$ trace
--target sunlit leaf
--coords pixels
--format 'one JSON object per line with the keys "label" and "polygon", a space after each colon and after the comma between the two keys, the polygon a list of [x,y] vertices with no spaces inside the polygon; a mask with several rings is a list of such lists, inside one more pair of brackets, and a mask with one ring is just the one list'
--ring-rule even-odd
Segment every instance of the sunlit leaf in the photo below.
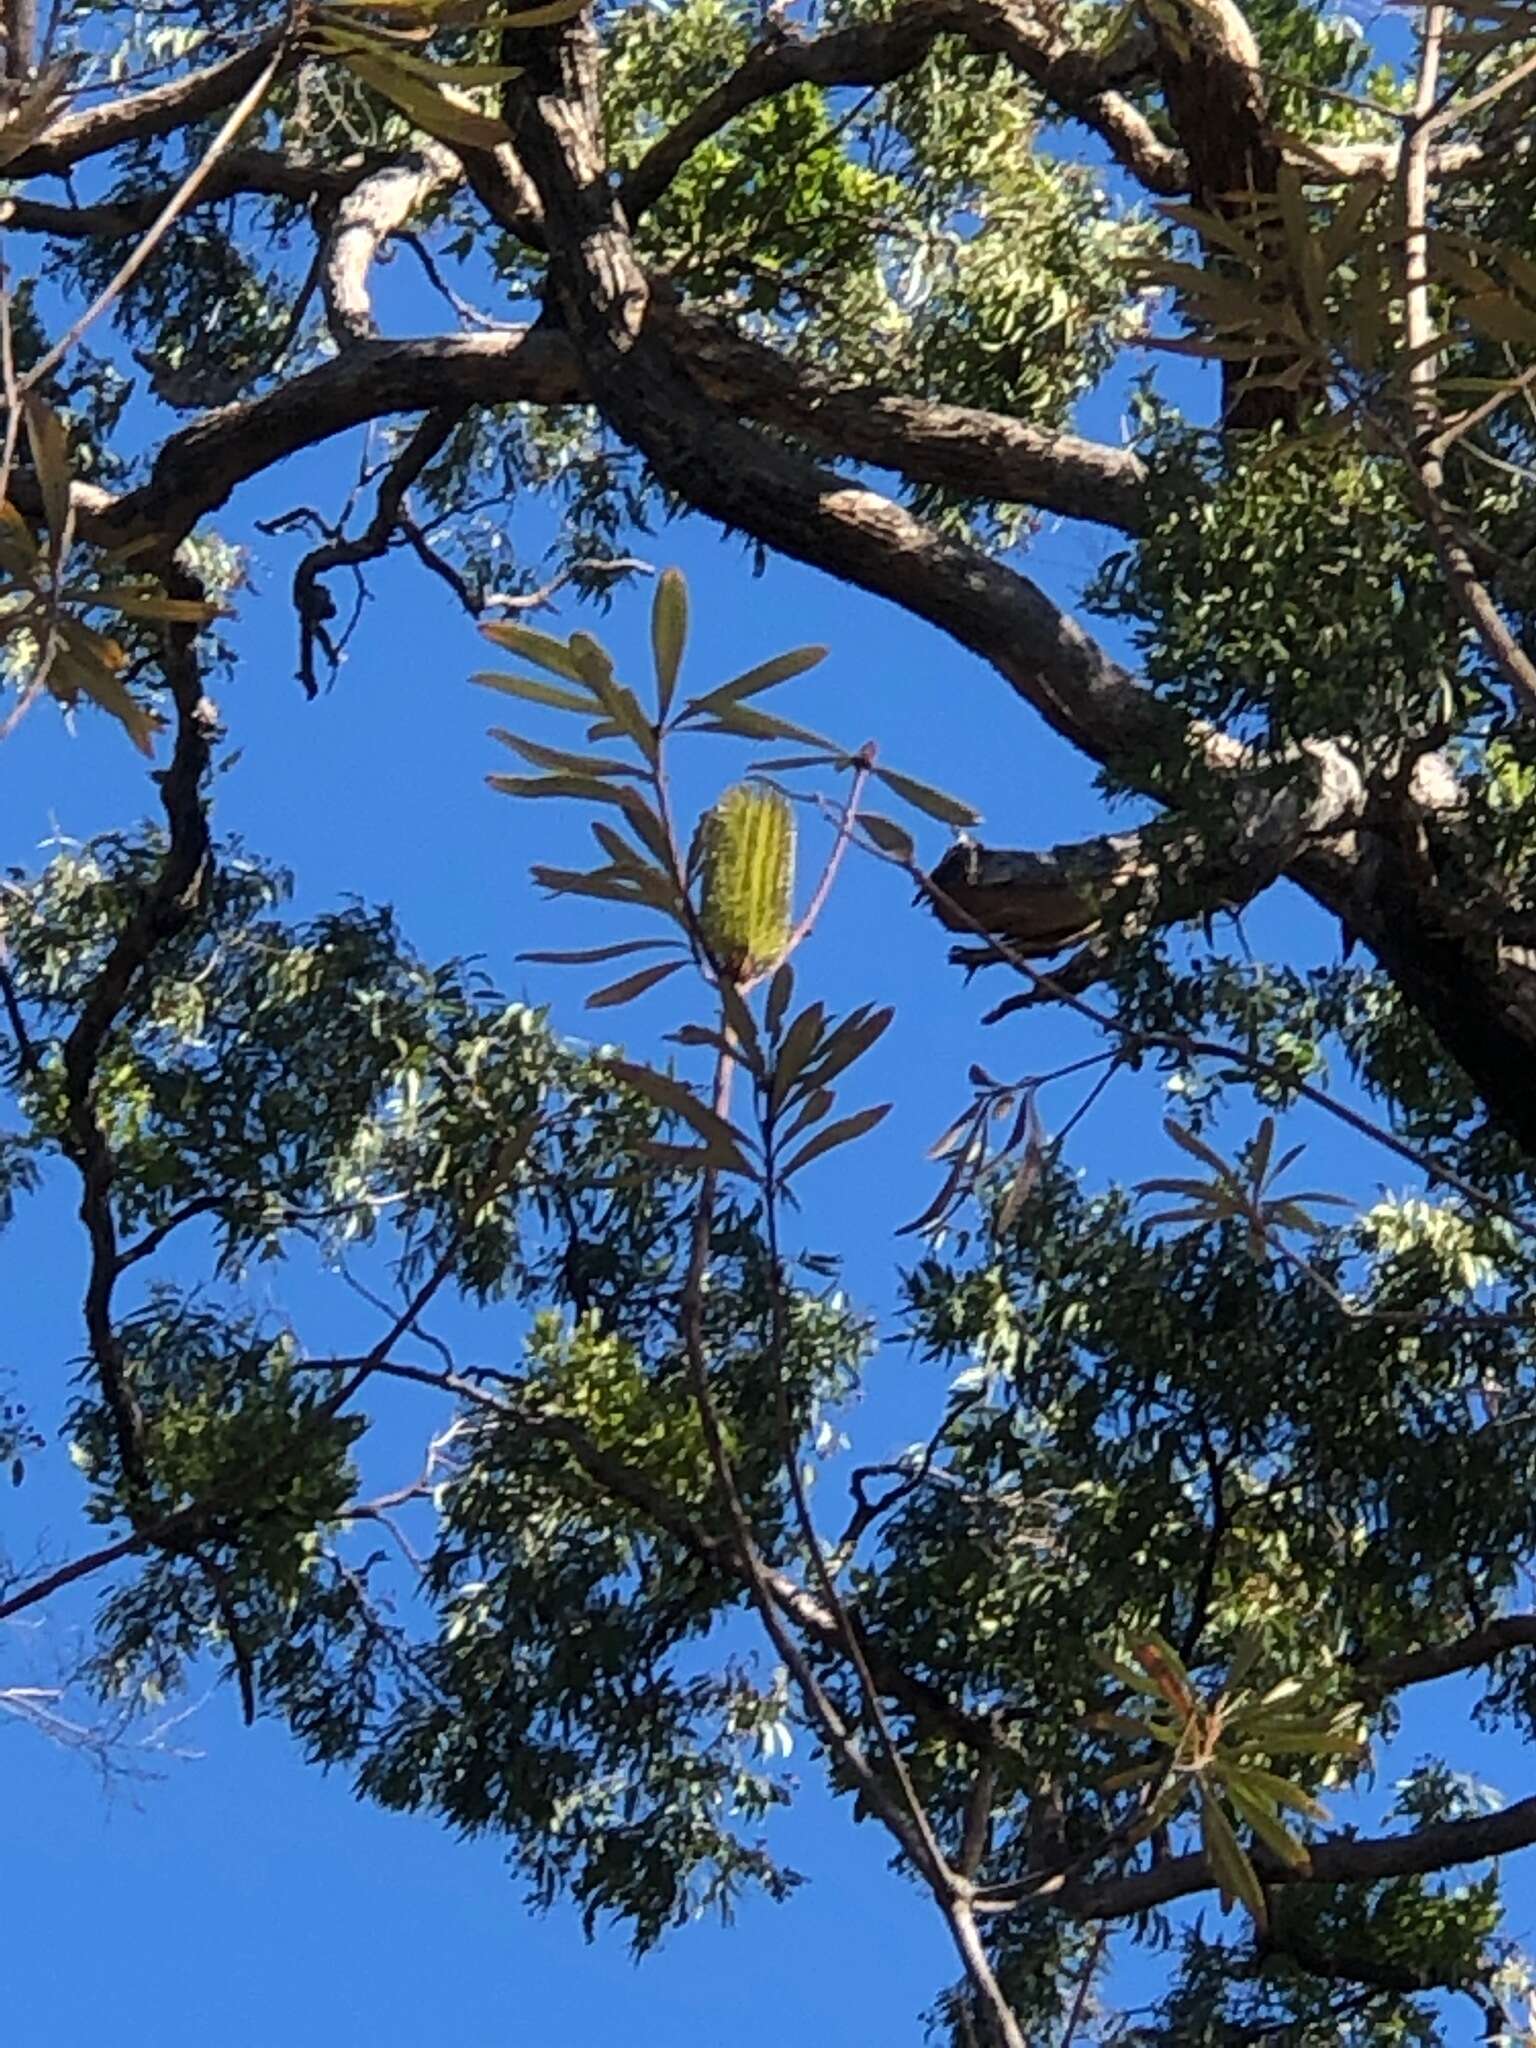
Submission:
{"label": "sunlit leaf", "polygon": [[877,767],[873,772],[892,792],[926,815],[956,827],[969,827],[980,822],[981,814],[968,804],[911,777],[888,769]]}
{"label": "sunlit leaf", "polygon": [[594,707],[590,696],[567,691],[535,679],[497,671],[477,671],[469,678],[474,684],[543,705],[590,716]]}
{"label": "sunlit leaf", "polygon": [[676,568],[667,568],[657,582],[651,616],[651,634],[660,713],[665,718],[674,697],[688,630],[688,599],[686,581]]}
{"label": "sunlit leaf", "polygon": [[[482,635],[504,649],[532,662],[538,667],[571,681],[584,684],[586,679],[576,657],[566,643],[517,621],[483,621],[479,628]],[[592,709],[590,703],[584,702],[583,708]]]}

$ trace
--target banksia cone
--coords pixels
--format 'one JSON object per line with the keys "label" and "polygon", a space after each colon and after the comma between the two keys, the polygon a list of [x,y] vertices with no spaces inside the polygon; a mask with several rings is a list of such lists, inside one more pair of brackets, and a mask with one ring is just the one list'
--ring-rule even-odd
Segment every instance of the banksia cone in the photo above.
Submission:
{"label": "banksia cone", "polygon": [[702,822],[703,843],[701,920],[705,936],[724,970],[740,985],[780,959],[792,935],[795,829],[790,803],[782,794],[759,783],[744,783],[727,790]]}

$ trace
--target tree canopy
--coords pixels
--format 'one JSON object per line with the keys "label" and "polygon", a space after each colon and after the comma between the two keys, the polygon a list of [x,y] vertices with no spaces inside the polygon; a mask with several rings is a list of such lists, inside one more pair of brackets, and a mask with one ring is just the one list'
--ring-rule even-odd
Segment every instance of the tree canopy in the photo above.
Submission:
{"label": "tree canopy", "polygon": [[[529,1888],[650,1944],[680,1920],[795,1883],[774,1843],[794,1743],[935,1905],[957,1954],[931,2022],[956,2045],[1441,2043],[1536,2040],[1532,1982],[1505,1909],[1536,1846],[1536,1793],[1491,1806],[1455,1752],[1413,1769],[1384,1823],[1369,1788],[1415,1689],[1460,1674],[1488,1724],[1536,1735],[1536,1094],[1535,232],[1529,207],[1536,16],[1522,0],[1419,5],[1367,28],[1305,0],[849,0],[784,6],[341,0],[278,9],[5,0],[0,574],[10,750],[51,706],[116,720],[155,774],[153,820],[9,874],[0,901],[0,1224],[49,1176],[72,1184],[85,1252],[79,1374],[57,1444],[58,1361],[29,1361],[0,1422],[14,1481],[67,1452],[80,1473],[79,1545],[57,1558],[0,1557],[0,1620],[93,1600],[87,1682],[105,1703],[164,1700],[205,1663],[378,1803],[502,1838]],[[588,1008],[616,1014],[653,988],[672,1011],[665,1058],[584,1047],[472,965],[427,963],[384,910],[294,914],[286,876],[212,827],[229,613],[245,606],[240,489],[363,430],[333,502],[293,506],[294,723],[336,676],[364,590],[432,576],[491,643],[498,789],[579,808],[601,864],[533,870],[546,893],[609,907],[605,942],[534,958],[592,974]],[[744,632],[735,676],[684,668],[692,595],[674,570],[640,590],[662,524],[695,515],[936,625],[1000,676],[1025,761],[1029,710],[1097,768],[1106,830],[1073,847],[993,845],[965,800],[773,708],[823,654]],[[892,1021],[879,996],[835,1015],[799,955],[851,857],[885,861],[984,992],[1000,1052],[936,1147],[932,1200],[894,1253],[903,1335],[936,1370],[931,1434],[896,1461],[861,1465],[840,1432],[878,1345],[875,1322],[839,1286],[837,1242],[791,1252],[784,1217],[812,1173],[851,1173],[878,1118],[858,1066]],[[389,1278],[370,1348],[341,1357],[242,1285],[257,1265],[353,1253]],[[1073,1132],[1127,1072],[1163,1087],[1170,1172],[1130,1187],[1086,1182]],[[1411,1189],[1366,1207],[1296,1182],[1295,1109],[1338,1121]],[[1243,913],[1283,888],[1321,909],[1338,938],[1309,958],[1251,951]],[[1032,575],[1031,543],[1054,520],[1115,537],[1071,610]],[[556,635],[554,592],[650,611],[650,674],[619,674],[593,620]],[[752,772],[685,815],[673,757],[711,734],[755,743]],[[432,1335],[432,1308],[510,1303],[472,1360]],[[375,1433],[408,1402],[422,1462],[380,1489]],[[389,263],[414,266],[440,332],[392,332]],[[1130,396],[1124,442],[1086,439],[1078,408],[1117,376]],[[1156,1996],[1120,2011],[1114,1962],[1137,1947],[1155,1958]],[[548,551],[508,542],[512,507],[542,506]],[[798,850],[800,815],[832,825],[821,871]],[[937,867],[918,858],[918,825],[957,834]]]}

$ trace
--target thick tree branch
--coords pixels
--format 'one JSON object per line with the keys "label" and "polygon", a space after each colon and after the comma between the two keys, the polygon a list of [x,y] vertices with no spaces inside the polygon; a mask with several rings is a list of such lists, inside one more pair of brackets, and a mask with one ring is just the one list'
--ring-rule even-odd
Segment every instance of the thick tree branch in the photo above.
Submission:
{"label": "thick tree branch", "polygon": [[[274,197],[323,206],[339,202],[382,165],[360,154],[337,164],[311,164],[271,150],[232,150],[213,167],[190,211],[241,196]],[[147,230],[177,192],[175,184],[140,189],[127,199],[81,206],[36,200],[22,194],[0,201],[0,225],[19,233],[43,234],[67,240],[125,238]]]}
{"label": "thick tree branch", "polygon": [[[1312,1844],[1307,1869],[1293,1869],[1255,1849],[1253,1858],[1267,1884],[1367,1884],[1464,1867],[1536,1845],[1536,1796],[1491,1814],[1427,1825],[1409,1834],[1378,1837],[1336,1837]],[[1166,1906],[1183,1897],[1214,1888],[1216,1880],[1203,1854],[1187,1854],[1130,1874],[1091,1884],[1067,1884],[1051,1895],[1055,1903],[1078,1919],[1091,1921],[1127,1918]]]}
{"label": "thick tree branch", "polygon": [[370,421],[393,414],[527,402],[553,406],[579,402],[582,392],[572,351],[559,335],[537,327],[478,335],[443,335],[420,340],[359,342],[340,356],[256,398],[232,404],[196,419],[162,444],[145,483],[106,505],[93,506],[83,530],[90,539],[125,539],[146,530],[182,537],[201,519],[224,503],[236,488],[297,452]]}
{"label": "thick tree branch", "polygon": [[232,105],[256,81],[271,59],[285,31],[274,28],[238,54],[162,85],[55,121],[44,137],[5,166],[7,179],[23,179],[41,175],[60,175],[90,158],[127,143],[162,137]]}
{"label": "thick tree branch", "polygon": [[1135,452],[1032,426],[1008,415],[840,382],[810,364],[798,363],[712,319],[684,311],[657,295],[649,316],[686,358],[690,371],[711,399],[764,424],[783,428],[821,454],[895,471],[908,479],[992,500],[1024,505],[1134,533],[1145,519],[1145,467]]}
{"label": "thick tree branch", "polygon": [[331,335],[342,348],[378,337],[369,288],[369,275],[383,244],[405,227],[434,195],[458,180],[459,160],[443,146],[428,142],[366,176],[339,200],[328,229],[321,272],[321,286]]}
{"label": "thick tree branch", "polygon": [[1062,111],[1100,134],[1116,159],[1150,191],[1169,197],[1186,189],[1187,173],[1182,155],[1161,142],[1142,113],[1114,85],[1143,60],[1145,45],[1130,38],[1113,58],[1102,59],[1072,46],[1042,24],[1037,12],[1015,0],[911,0],[887,20],[851,25],[805,41],[781,34],[756,46],[741,66],[652,147],[621,185],[625,215],[632,224],[661,196],[693,151],[753,105],[805,82],[829,88],[882,86],[917,69],[940,36],[961,37],[979,51],[1003,57]]}
{"label": "thick tree branch", "polygon": [[1384,1693],[1484,1667],[1515,1651],[1536,1649],[1536,1615],[1515,1615],[1502,1618],[1453,1641],[1361,1662],[1361,1674]]}

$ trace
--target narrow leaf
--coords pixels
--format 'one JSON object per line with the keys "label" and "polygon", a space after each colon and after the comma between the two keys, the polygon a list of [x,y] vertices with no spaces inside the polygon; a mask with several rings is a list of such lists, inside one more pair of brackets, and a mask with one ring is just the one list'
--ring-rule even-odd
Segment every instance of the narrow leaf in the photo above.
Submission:
{"label": "narrow leaf", "polygon": [[613,1007],[626,1003],[643,994],[684,967],[687,963],[682,958],[654,964],[591,994],[586,998],[585,1007],[590,1010]]}
{"label": "narrow leaf", "polygon": [[923,813],[955,827],[969,827],[980,822],[981,814],[968,804],[915,779],[888,769],[877,768],[873,771],[881,781],[897,795]]}
{"label": "narrow leaf", "polygon": [[680,941],[667,939],[647,938],[571,950],[527,951],[515,956],[522,962],[541,964],[598,964],[642,951],[680,948]]}
{"label": "narrow leaf", "polygon": [[657,585],[651,614],[651,633],[660,715],[665,718],[674,697],[688,630],[688,599],[686,583],[680,571],[669,568],[662,573]]}
{"label": "narrow leaf", "polygon": [[[580,684],[586,684],[586,678],[569,646],[556,638],[514,621],[482,622],[479,630],[482,635],[508,651],[517,654],[548,672]],[[592,709],[589,703],[582,708]]]}
{"label": "narrow leaf", "polygon": [[593,706],[590,697],[562,689],[535,679],[497,671],[477,671],[469,679],[477,685],[494,689],[525,700],[591,717]]}
{"label": "narrow leaf", "polygon": [[816,1134],[782,1169],[779,1178],[785,1183],[803,1167],[835,1148],[859,1138],[877,1126],[889,1112],[892,1105],[887,1103],[862,1110],[828,1125]]}

